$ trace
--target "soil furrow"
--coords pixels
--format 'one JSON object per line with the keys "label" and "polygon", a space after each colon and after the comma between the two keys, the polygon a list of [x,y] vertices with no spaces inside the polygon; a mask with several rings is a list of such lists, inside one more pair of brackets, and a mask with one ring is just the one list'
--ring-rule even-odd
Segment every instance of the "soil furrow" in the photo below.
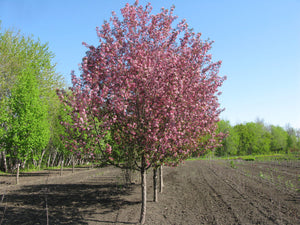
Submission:
{"label": "soil furrow", "polygon": [[[204,161],[189,161],[176,168],[164,168],[164,191],[158,195],[158,203],[153,202],[152,170],[148,171],[147,177],[148,191],[146,225],[214,224],[218,225],[233,224],[299,224],[300,218],[300,193],[293,189],[283,188],[275,183],[275,177],[284,173],[291,174],[286,176],[282,175],[282,185],[291,179],[299,177],[296,167],[298,162],[290,163],[288,167],[279,167],[272,163],[250,162],[252,163],[234,162],[236,167],[232,167],[229,161]],[[73,175],[70,170],[64,171],[63,176],[59,176],[58,171],[48,171],[26,174],[20,178],[21,185],[7,185],[13,182],[13,177],[0,176],[0,219],[4,218],[1,225],[12,224],[46,224],[46,198],[48,208],[49,224],[88,224],[92,225],[121,224],[136,224],[139,220],[141,201],[141,190],[139,182],[126,186],[122,171],[112,167],[90,169],[84,168],[78,168]],[[259,175],[260,170],[265,177]]]}
{"label": "soil furrow", "polygon": [[[241,193],[237,188],[225,179],[225,177],[215,171],[217,167],[211,168],[213,167],[207,167],[206,169],[210,170],[214,176],[209,177],[211,178],[212,186],[220,192],[220,194],[227,203],[227,204],[232,206],[232,208],[237,214],[241,214],[240,210],[243,212],[244,216],[238,219],[244,224],[251,223],[256,224],[261,222],[268,223],[279,224],[268,216],[268,214],[261,209],[258,205],[254,203],[254,198],[248,197],[245,193]],[[221,173],[222,171],[217,170]],[[217,179],[218,183],[215,182]]]}
{"label": "soil furrow", "polygon": [[[278,192],[278,191],[274,185],[268,182],[267,183],[263,180],[253,177],[246,176],[239,171],[235,169],[236,173],[237,173],[235,177],[229,176],[230,172],[226,172],[222,170],[215,166],[212,170],[216,173],[220,173],[217,176],[225,178],[222,180],[225,182],[240,194],[241,198],[246,200],[249,204],[256,208],[263,216],[271,221],[276,224],[294,224],[297,219],[295,219],[295,211],[297,211],[298,206],[296,206],[292,203],[288,208],[286,203],[285,198],[296,199],[295,194],[291,194],[290,189],[287,193]],[[270,195],[277,192],[279,193],[275,195]],[[279,215],[285,215],[283,216],[277,216]],[[287,207],[289,210],[286,210]]]}
{"label": "soil furrow", "polygon": [[[203,176],[203,178],[205,182],[205,184],[209,187],[210,191],[207,191],[211,194],[210,195],[214,200],[217,203],[221,201],[222,202],[221,204],[217,204],[218,206],[219,207],[226,211],[226,216],[225,215],[221,213],[215,215],[219,215],[223,218],[226,217],[226,223],[227,222],[231,224],[242,224],[242,223],[234,211],[233,211],[231,206],[226,202],[222,196],[209,182],[206,177],[206,176],[210,176],[210,174],[206,174],[206,175],[203,174],[203,170],[200,170],[200,172]],[[209,205],[206,206],[209,207]]]}

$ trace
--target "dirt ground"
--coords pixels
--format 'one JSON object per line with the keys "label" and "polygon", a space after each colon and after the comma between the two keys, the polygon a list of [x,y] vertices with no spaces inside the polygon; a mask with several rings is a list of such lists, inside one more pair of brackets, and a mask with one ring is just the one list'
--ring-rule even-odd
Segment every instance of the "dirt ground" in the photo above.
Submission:
{"label": "dirt ground", "polygon": [[[226,161],[217,160],[215,161],[189,161],[176,168],[164,168],[164,192],[159,194],[159,202],[153,203],[152,180],[152,170],[147,175],[148,194],[146,224],[221,224],[300,224],[300,162],[289,163],[262,162]],[[90,169],[86,168],[77,168],[74,174],[69,168],[63,172],[63,176],[59,176],[59,171],[52,170],[22,174],[19,185],[15,185],[15,178],[0,174],[0,224],[47,224],[47,215],[49,224],[135,224],[139,221],[141,194],[139,184],[124,185],[124,177],[119,169],[111,167]]]}

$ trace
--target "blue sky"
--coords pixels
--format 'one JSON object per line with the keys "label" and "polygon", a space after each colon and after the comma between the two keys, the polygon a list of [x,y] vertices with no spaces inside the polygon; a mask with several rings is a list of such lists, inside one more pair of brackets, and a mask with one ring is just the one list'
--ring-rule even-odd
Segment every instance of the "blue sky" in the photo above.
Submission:
{"label": "blue sky", "polygon": [[[181,19],[185,18],[190,26],[196,32],[201,32],[204,39],[210,38],[215,41],[212,52],[214,60],[222,60],[223,62],[220,74],[228,77],[222,88],[223,93],[220,99],[221,107],[227,109],[221,114],[221,118],[229,120],[233,124],[254,121],[258,118],[263,119],[268,124],[284,126],[289,123],[293,128],[300,128],[300,0],[193,0],[152,0],[153,13],[158,13],[161,7],[170,8],[174,3],[175,7],[175,14]],[[71,70],[75,70],[79,76],[78,66],[87,49],[81,45],[83,41],[89,44],[97,45],[96,26],[101,26],[104,20],[109,20],[112,11],[119,13],[121,8],[127,3],[133,4],[135,0],[87,0],[83,1],[71,0],[0,0],[0,20],[2,20],[2,30],[10,28],[21,31],[25,35],[32,35],[36,38],[40,38],[42,43],[48,42],[51,51],[56,55],[54,60],[57,64],[56,70],[64,76],[69,84]],[[144,5],[149,1],[139,0]]]}

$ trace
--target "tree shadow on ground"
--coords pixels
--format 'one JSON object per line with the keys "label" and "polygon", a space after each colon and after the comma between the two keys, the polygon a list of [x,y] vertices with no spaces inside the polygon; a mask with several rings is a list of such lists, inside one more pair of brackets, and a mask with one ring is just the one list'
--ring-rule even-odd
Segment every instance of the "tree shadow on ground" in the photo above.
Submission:
{"label": "tree shadow on ground", "polygon": [[[49,172],[37,172],[33,173],[29,172],[21,172],[20,175],[20,177],[38,177],[42,176],[41,177],[45,176],[49,176]],[[15,174],[14,176],[16,176]]]}
{"label": "tree shadow on ground", "polygon": [[[47,172],[38,172],[34,173],[30,172],[20,172],[19,177],[28,177],[43,176],[49,176],[49,173]],[[16,177],[16,173],[11,173],[13,174],[0,174],[0,177]]]}
{"label": "tree shadow on ground", "polygon": [[127,205],[139,204],[141,202],[132,202],[124,200],[124,197],[132,192],[134,186],[125,186],[113,183],[96,185],[88,184],[57,184],[31,185],[25,186],[21,189],[4,196],[4,200],[0,204],[0,223],[3,216],[3,212],[6,211],[1,225],[8,224],[47,224],[47,218],[46,201],[47,203],[49,224],[89,224],[84,219],[84,215],[93,214],[95,209],[101,209],[101,214],[109,213],[118,210],[124,206]]}

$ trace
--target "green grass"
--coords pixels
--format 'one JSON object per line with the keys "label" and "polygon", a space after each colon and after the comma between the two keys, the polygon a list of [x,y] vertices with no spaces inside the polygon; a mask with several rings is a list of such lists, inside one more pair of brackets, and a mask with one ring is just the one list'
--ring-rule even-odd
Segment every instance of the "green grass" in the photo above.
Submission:
{"label": "green grass", "polygon": [[230,161],[230,164],[231,168],[236,169],[237,167],[234,162],[235,161]]}
{"label": "green grass", "polygon": [[197,158],[199,157],[192,157],[194,158],[189,158],[185,161],[192,161],[205,160],[209,160],[209,158],[205,158],[201,157]]}
{"label": "green grass", "polygon": [[[25,173],[36,172],[46,170],[60,170],[61,168],[61,166],[48,167],[44,166],[40,168],[36,167],[35,167],[32,165],[28,166],[30,167],[25,167],[24,169],[20,168],[20,173]],[[89,167],[92,165],[90,164],[87,165],[85,164],[81,165],[75,165],[75,168],[82,168]],[[7,175],[14,174],[16,173],[16,169],[13,173],[6,173],[2,171],[0,171],[0,175]],[[93,166],[94,168],[102,164],[98,163],[93,163]],[[64,166],[63,169],[70,168],[72,168],[72,165],[68,165],[70,166]]]}
{"label": "green grass", "polygon": [[255,156],[255,159],[259,161],[263,161],[276,160],[300,160],[300,154],[298,153],[291,153],[287,154],[275,154],[263,155],[259,155]]}
{"label": "green grass", "polygon": [[0,175],[10,175],[10,173],[6,173],[2,171],[0,171]]}
{"label": "green grass", "polygon": [[213,154],[206,155],[202,157],[196,158],[192,158],[188,159],[188,161],[199,160],[221,159],[230,160],[235,160],[254,161],[270,161],[279,160],[277,161],[284,160],[300,160],[300,153],[298,152],[296,153],[291,153],[287,154],[279,153],[270,154],[260,155],[256,155],[236,156],[230,156],[218,157],[211,155]]}

